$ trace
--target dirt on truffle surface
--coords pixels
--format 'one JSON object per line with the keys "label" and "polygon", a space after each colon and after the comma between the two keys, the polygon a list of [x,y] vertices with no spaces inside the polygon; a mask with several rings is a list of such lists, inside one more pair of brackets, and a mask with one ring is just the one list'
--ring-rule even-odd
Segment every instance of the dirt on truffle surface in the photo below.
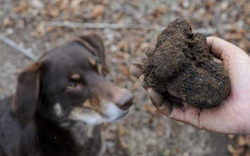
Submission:
{"label": "dirt on truffle surface", "polygon": [[214,57],[209,53],[209,49],[207,44],[206,37],[199,33],[194,34],[189,23],[183,19],[177,19],[168,25],[168,26],[158,37],[156,46],[154,50],[148,53],[148,59],[144,66],[144,73],[146,82],[150,84],[155,90],[165,95],[170,94],[170,95],[181,99],[191,105],[200,108],[211,108],[216,106],[222,102],[228,95],[230,91],[230,81],[228,75],[224,69],[222,64],[220,64],[214,61]]}

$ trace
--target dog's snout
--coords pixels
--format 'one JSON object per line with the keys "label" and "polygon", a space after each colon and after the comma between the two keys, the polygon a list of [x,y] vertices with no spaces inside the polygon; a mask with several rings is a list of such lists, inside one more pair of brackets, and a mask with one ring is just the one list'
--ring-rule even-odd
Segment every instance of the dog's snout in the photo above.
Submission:
{"label": "dog's snout", "polygon": [[133,100],[133,95],[128,91],[126,91],[126,92],[122,94],[116,103],[116,104],[120,109],[125,110],[129,109],[132,104]]}
{"label": "dog's snout", "polygon": [[132,94],[129,90],[117,86],[111,82],[105,79],[99,75],[97,77],[96,74],[94,80],[93,78],[94,76],[89,75],[90,82],[93,82],[89,85],[95,86],[97,87],[92,87],[92,94],[95,94],[100,96],[101,98],[113,103],[114,104],[120,109],[123,110],[128,110],[133,103],[133,98],[134,98]]}

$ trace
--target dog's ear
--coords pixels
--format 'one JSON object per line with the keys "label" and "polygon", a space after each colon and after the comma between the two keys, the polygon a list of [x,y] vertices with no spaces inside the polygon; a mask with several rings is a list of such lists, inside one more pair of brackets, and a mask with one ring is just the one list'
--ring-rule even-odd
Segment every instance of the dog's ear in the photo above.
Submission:
{"label": "dog's ear", "polygon": [[14,98],[12,106],[13,109],[16,113],[21,121],[26,122],[30,121],[34,117],[36,110],[37,105],[39,101],[39,94],[40,78],[41,64],[39,63],[34,63],[27,68],[19,75],[18,80],[17,89]]}
{"label": "dog's ear", "polygon": [[107,73],[109,70],[105,60],[105,51],[103,42],[102,38],[99,35],[92,33],[91,34],[85,35],[78,37],[79,38],[78,40],[76,39],[75,41],[78,41],[84,45],[87,49],[101,60],[104,72],[105,73]]}

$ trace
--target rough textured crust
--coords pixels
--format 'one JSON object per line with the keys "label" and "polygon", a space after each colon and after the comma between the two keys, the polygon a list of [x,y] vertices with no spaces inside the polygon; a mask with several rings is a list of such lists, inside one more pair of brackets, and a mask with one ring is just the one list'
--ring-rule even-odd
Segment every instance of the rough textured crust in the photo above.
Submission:
{"label": "rough textured crust", "polygon": [[205,36],[199,33],[195,34],[192,31],[190,24],[183,19],[176,19],[174,22],[170,23],[166,29],[158,36],[156,47],[148,56],[149,58],[144,65],[144,73],[146,82],[148,83],[157,91],[164,94],[168,94],[181,99],[193,106],[200,108],[211,108],[216,106],[222,102],[228,95],[230,91],[230,80],[222,64],[216,63],[213,56],[209,52],[209,50]]}

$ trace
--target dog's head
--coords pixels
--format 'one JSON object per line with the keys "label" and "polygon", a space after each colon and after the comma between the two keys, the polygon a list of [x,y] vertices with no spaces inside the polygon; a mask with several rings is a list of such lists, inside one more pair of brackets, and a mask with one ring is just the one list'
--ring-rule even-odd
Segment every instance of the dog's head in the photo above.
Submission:
{"label": "dog's head", "polygon": [[18,85],[13,104],[13,108],[20,118],[29,121],[36,115],[38,115],[47,119],[58,122],[62,124],[66,124],[73,121],[80,121],[93,125],[105,122],[111,122],[121,118],[127,114],[132,103],[132,95],[128,90],[119,87],[103,77],[108,70],[105,61],[104,47],[101,38],[95,34],[91,34],[74,39],[66,44],[47,53],[39,59],[39,61],[29,67],[21,73],[18,79]]}

